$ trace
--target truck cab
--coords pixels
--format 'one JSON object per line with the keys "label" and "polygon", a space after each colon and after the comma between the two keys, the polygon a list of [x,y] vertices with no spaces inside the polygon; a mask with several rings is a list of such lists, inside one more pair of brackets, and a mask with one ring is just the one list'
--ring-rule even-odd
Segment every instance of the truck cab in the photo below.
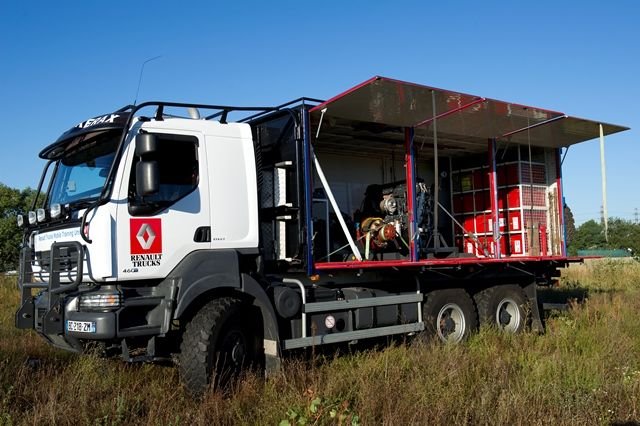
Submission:
{"label": "truck cab", "polygon": [[[34,328],[53,345],[80,352],[85,339],[107,341],[153,335],[161,337],[171,333],[175,313],[187,310],[177,302],[197,297],[198,280],[215,279],[222,286],[240,287],[239,263],[258,255],[258,235],[256,174],[252,134],[249,124],[162,115],[133,117],[131,111],[122,110],[80,122],[39,154],[48,161],[43,177],[49,181],[36,209],[18,220],[26,231],[22,254],[20,279],[23,291],[23,305],[17,315],[17,326],[24,328]],[[198,278],[186,284],[185,277],[197,273]],[[202,261],[203,254],[207,256],[206,266]]]}

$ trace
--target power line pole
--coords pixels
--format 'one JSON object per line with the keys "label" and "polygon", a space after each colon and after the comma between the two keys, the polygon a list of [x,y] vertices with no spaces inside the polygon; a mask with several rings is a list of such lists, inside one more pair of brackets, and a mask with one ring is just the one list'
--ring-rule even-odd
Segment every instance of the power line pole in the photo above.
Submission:
{"label": "power line pole", "polygon": [[602,183],[602,191],[603,203],[602,207],[603,215],[602,213],[604,227],[605,239],[607,243],[609,242],[608,237],[608,219],[607,204],[606,177],[605,156],[604,137],[604,133],[602,124],[599,124],[600,142],[601,171]]}

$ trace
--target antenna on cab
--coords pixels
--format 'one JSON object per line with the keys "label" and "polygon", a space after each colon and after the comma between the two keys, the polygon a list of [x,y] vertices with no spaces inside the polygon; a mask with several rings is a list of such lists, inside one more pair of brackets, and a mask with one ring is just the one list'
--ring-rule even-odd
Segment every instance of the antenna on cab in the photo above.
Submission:
{"label": "antenna on cab", "polygon": [[144,68],[146,64],[147,63],[160,58],[162,57],[162,55],[158,55],[160,56],[153,57],[146,60],[142,63],[140,71],[138,84],[136,93],[133,105],[136,105],[140,87],[143,75]]}

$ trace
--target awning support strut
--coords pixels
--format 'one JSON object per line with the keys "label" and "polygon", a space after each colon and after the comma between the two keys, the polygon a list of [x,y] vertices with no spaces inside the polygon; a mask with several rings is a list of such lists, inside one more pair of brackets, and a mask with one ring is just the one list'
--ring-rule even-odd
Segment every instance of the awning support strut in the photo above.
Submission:
{"label": "awning support strut", "polygon": [[436,249],[440,247],[439,228],[439,222],[438,218],[439,214],[438,208],[439,202],[439,172],[438,149],[437,117],[436,102],[435,91],[431,91],[432,96],[433,122],[433,138],[434,174],[433,215],[434,224],[433,228],[434,246]]}

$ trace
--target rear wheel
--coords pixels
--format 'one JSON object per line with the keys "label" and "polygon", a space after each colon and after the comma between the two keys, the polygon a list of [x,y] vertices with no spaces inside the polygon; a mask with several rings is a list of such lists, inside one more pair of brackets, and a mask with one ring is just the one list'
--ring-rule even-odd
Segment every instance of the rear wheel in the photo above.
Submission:
{"label": "rear wheel", "polygon": [[510,333],[516,333],[520,332],[526,328],[530,317],[530,307],[526,296],[521,287],[514,285],[505,285],[503,286],[494,286],[482,291],[476,295],[476,302],[481,325],[495,326],[504,331]]}
{"label": "rear wheel", "polygon": [[467,292],[461,289],[443,289],[430,292],[423,307],[423,313],[425,325],[425,329],[428,336],[433,337],[437,336],[441,341],[456,343],[467,339],[471,333],[477,328],[477,313],[473,302]]}
{"label": "rear wheel", "polygon": [[188,390],[195,395],[201,395],[211,387],[215,389],[225,389],[237,378],[244,369],[251,366],[257,359],[258,346],[257,335],[253,329],[245,305],[238,299],[230,297],[225,297],[213,300],[200,309],[187,325],[184,331],[179,360],[179,367],[182,378]]}

